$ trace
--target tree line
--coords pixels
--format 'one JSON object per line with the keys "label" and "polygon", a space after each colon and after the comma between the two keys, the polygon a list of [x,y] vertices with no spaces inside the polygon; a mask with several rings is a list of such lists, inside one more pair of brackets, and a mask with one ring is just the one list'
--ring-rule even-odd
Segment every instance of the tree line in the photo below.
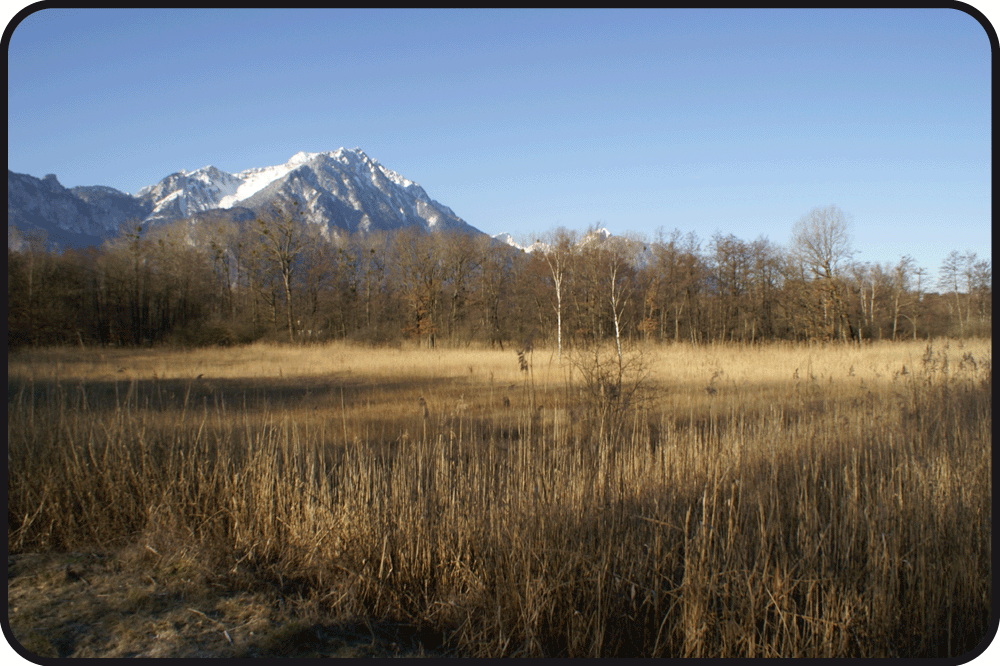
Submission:
{"label": "tree line", "polygon": [[648,238],[628,235],[604,238],[593,229],[581,232],[560,228],[548,231],[529,253],[485,236],[407,229],[342,237],[309,222],[296,210],[273,209],[247,222],[213,219],[153,225],[129,224],[101,247],[51,251],[43,232],[21,234],[9,224],[8,261],[8,346],[74,344],[125,345],[178,344],[182,345],[237,344],[260,339],[300,342],[342,339],[375,344],[394,344],[409,339],[428,346],[479,343],[496,346],[550,343],[558,348],[597,341],[662,341],[754,343],[775,340],[872,340],[991,334],[991,259],[953,250],[933,274],[906,257],[882,264],[857,261],[851,248],[847,216],[835,206],[813,209],[796,223],[787,249],[763,237],[749,241],[718,232],[707,240],[678,230]]}

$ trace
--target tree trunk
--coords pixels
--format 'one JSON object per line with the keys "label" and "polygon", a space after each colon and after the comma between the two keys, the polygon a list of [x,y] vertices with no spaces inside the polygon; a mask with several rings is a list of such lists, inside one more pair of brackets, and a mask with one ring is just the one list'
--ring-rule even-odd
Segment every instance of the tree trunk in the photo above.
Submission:
{"label": "tree trunk", "polygon": [[286,299],[286,310],[289,335],[289,341],[294,343],[294,328],[293,321],[292,300],[290,280],[290,275],[288,270],[283,271],[283,283]]}

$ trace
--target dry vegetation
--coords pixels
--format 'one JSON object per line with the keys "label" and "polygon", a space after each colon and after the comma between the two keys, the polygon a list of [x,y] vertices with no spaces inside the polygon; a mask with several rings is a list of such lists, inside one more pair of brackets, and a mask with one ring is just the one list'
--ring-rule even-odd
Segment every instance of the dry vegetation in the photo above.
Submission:
{"label": "dry vegetation", "polygon": [[612,351],[567,353],[561,365],[551,349],[528,351],[367,349],[340,344],[317,347],[254,346],[216,351],[49,350],[17,353],[8,360],[8,552],[130,552],[122,561],[154,582],[176,566],[196,568],[205,587],[267,585],[331,617],[400,622],[436,633],[443,651],[482,656],[955,656],[973,650],[986,635],[991,608],[991,341],[943,341],[864,345],[667,346],[627,351],[620,375]]}

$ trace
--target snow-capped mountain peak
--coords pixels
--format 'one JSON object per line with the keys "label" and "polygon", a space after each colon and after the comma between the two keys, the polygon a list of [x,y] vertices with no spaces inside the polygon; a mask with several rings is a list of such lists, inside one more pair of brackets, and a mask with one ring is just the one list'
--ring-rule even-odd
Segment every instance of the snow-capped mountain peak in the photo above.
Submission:
{"label": "snow-capped mountain peak", "polygon": [[195,220],[209,213],[236,221],[249,219],[268,207],[295,204],[306,221],[320,226],[325,236],[415,227],[428,231],[453,230],[476,234],[481,233],[457,216],[451,209],[430,198],[422,187],[366,155],[359,147],[326,152],[297,152],[282,164],[252,168],[232,174],[210,165],[190,171],[181,169],[131,195],[98,185],[65,189],[50,175],[44,181],[28,175],[8,173],[8,216],[19,229],[40,226],[57,233],[58,228],[75,235],[88,244],[100,235],[112,235],[124,221],[146,225],[182,219]]}
{"label": "snow-capped mountain peak", "polygon": [[209,165],[192,172],[180,171],[169,176],[157,184],[141,190],[136,196],[150,203],[153,212],[148,221],[175,219],[214,209],[248,208],[254,210],[275,200],[297,201],[309,222],[328,225],[347,232],[389,229],[416,224],[428,230],[446,228],[472,229],[449,208],[431,199],[418,184],[385,167],[358,148],[350,149],[341,148],[327,152],[297,152],[283,164],[248,169],[232,175]]}
{"label": "snow-capped mountain peak", "polygon": [[311,160],[321,153],[313,153],[301,151],[291,157],[286,164],[289,165],[296,165],[303,164]]}

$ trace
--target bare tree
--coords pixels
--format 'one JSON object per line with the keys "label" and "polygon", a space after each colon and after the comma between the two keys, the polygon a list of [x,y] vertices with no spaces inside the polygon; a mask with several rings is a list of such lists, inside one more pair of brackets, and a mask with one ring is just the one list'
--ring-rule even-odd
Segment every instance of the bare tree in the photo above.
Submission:
{"label": "bare tree", "polygon": [[450,342],[454,341],[458,322],[466,305],[475,273],[480,270],[480,252],[472,236],[463,232],[442,232],[435,236],[440,248],[442,278],[446,286],[448,305],[448,321],[447,334]]}
{"label": "bare tree", "polygon": [[549,268],[555,289],[556,301],[555,307],[557,318],[557,340],[558,358],[561,363],[562,353],[562,322],[563,300],[563,281],[572,255],[576,246],[576,233],[560,227],[540,241],[540,253]]}
{"label": "bare tree", "polygon": [[751,246],[731,234],[725,235],[717,232],[710,241],[711,260],[716,293],[714,300],[718,307],[713,309],[718,315],[718,324],[716,328],[720,341],[729,337],[731,341],[736,339],[738,330],[742,327],[741,340],[749,329],[747,317],[751,312],[750,298],[753,262]]}
{"label": "bare tree", "polygon": [[[129,343],[139,345],[148,334],[149,306],[149,285],[148,244],[143,237],[142,222],[130,221],[120,225],[118,236],[105,243],[107,260],[105,268],[109,282],[115,283],[116,293],[120,300],[120,305],[117,309],[116,330],[125,333],[120,339],[125,338]],[[128,318],[124,317],[127,308]]]}
{"label": "bare tree", "polygon": [[238,243],[239,230],[236,224],[223,218],[207,219],[191,231],[196,237],[196,243],[206,247],[217,282],[220,300],[226,317],[231,321],[235,319],[236,311],[236,302],[234,289],[240,282],[240,269],[236,247]]}
{"label": "bare tree", "polygon": [[329,335],[331,331],[338,331],[346,336],[347,299],[356,293],[355,289],[347,288],[345,276],[350,272],[346,267],[348,259],[342,249],[336,245],[337,241],[324,233],[325,228],[309,224],[303,232],[304,242],[301,251],[301,267],[298,271],[298,291],[301,297],[297,323],[303,328],[299,333],[313,340],[322,335]]}
{"label": "bare tree", "polygon": [[[952,251],[943,261],[940,271],[939,287],[953,291],[960,327],[960,335],[965,336],[966,328],[972,324],[972,309],[975,304],[981,324],[986,321],[985,314],[991,290],[991,259],[977,261],[977,253],[970,251],[963,253]],[[962,305],[963,299],[965,304],[963,318]],[[964,293],[965,297],[960,296]]]}
{"label": "bare tree", "polygon": [[839,262],[850,258],[852,254],[850,232],[850,220],[835,204],[825,207],[816,207],[798,221],[793,228],[792,243],[793,250],[807,267],[815,276],[830,279],[836,276]]}
{"label": "bare tree", "polygon": [[[653,260],[656,278],[656,296],[661,314],[660,321],[660,337],[665,338],[666,312],[671,311],[673,323],[673,337],[675,342],[680,342],[680,323],[686,305],[690,305],[688,297],[694,288],[696,292],[699,279],[697,272],[698,264],[697,252],[698,246],[697,236],[692,233],[687,235],[687,244],[680,230],[675,229],[668,238],[664,237],[662,230],[658,230],[657,239],[653,244]],[[693,340],[694,326],[693,309],[689,308],[690,334]]]}
{"label": "bare tree", "polygon": [[407,333],[422,340],[427,347],[434,347],[440,319],[440,305],[443,298],[444,274],[440,241],[436,236],[413,226],[395,232],[391,250],[396,286],[409,306],[409,321],[404,328]]}
{"label": "bare tree", "polygon": [[892,275],[892,302],[893,314],[892,339],[896,340],[898,325],[898,321],[901,314],[902,307],[906,305],[906,295],[908,291],[911,278],[915,265],[913,258],[908,255],[902,257],[894,269]]}
{"label": "bare tree", "polygon": [[636,276],[635,263],[641,248],[646,247],[640,240],[627,237],[614,237],[606,240],[600,251],[604,270],[608,283],[608,295],[611,308],[619,367],[622,368],[623,360],[621,343],[622,321],[625,309],[634,293],[639,291]]}
{"label": "bare tree", "polygon": [[[375,312],[385,285],[387,266],[386,255],[388,240],[385,230],[368,234],[351,236],[348,246],[348,251],[351,255],[351,261],[356,273],[352,281],[360,284],[364,297],[364,310],[363,327],[369,336],[378,336],[379,313]],[[362,328],[357,324],[355,328]]]}
{"label": "bare tree", "polygon": [[774,333],[774,309],[780,287],[780,250],[765,237],[760,237],[749,245],[752,263],[751,272],[751,306],[753,310],[753,317],[751,321],[750,342],[755,342],[758,332],[766,337]]}
{"label": "bare tree", "polygon": [[942,263],[939,274],[939,287],[944,290],[951,290],[954,295],[961,336],[964,337],[964,323],[962,315],[960,291],[962,291],[964,273],[965,255],[953,249],[945,258]]}
{"label": "bare tree", "polygon": [[293,276],[298,266],[298,260],[306,241],[306,231],[305,222],[297,209],[290,211],[275,207],[257,217],[255,222],[259,245],[265,258],[277,271],[281,278],[284,290],[289,341],[294,341],[295,328],[294,324],[292,290]]}
{"label": "bare tree", "polygon": [[38,342],[35,328],[37,313],[38,294],[45,288],[44,278],[50,257],[47,252],[48,238],[46,231],[36,227],[24,233],[22,243],[25,247],[26,289],[25,309],[27,316],[27,334],[32,343]]}
{"label": "bare tree", "polygon": [[182,329],[207,315],[216,300],[213,296],[213,280],[206,246],[195,241],[191,234],[194,226],[187,220],[180,220],[168,223],[156,225],[148,231],[146,237],[148,252],[147,259],[150,275],[148,291],[150,296],[149,338],[159,337],[176,328]]}
{"label": "bare tree", "polygon": [[[840,293],[840,275],[839,264],[852,256],[849,218],[835,205],[813,208],[794,225],[792,237],[792,253],[809,272],[819,288],[824,312],[824,321],[831,329],[831,333],[836,334],[836,326],[839,326],[842,339],[846,340],[849,327],[846,321],[846,312],[843,299]],[[827,310],[832,305],[833,313]]]}
{"label": "bare tree", "polygon": [[522,253],[514,248],[483,235],[475,241],[478,249],[477,262],[480,268],[476,276],[476,284],[474,288],[476,304],[481,309],[490,346],[498,345],[503,351],[504,328],[501,307],[513,281],[520,262],[514,263]]}
{"label": "bare tree", "polygon": [[991,313],[990,311],[992,291],[992,270],[991,259],[986,259],[970,264],[969,273],[970,289],[976,300],[980,323],[985,323],[989,321]]}
{"label": "bare tree", "polygon": [[927,275],[927,269],[920,267],[913,268],[913,274],[916,278],[916,290],[914,299],[912,302],[912,317],[901,313],[902,316],[910,321],[913,328],[913,339],[917,340],[917,324],[923,300],[923,296],[922,289],[924,276]]}

